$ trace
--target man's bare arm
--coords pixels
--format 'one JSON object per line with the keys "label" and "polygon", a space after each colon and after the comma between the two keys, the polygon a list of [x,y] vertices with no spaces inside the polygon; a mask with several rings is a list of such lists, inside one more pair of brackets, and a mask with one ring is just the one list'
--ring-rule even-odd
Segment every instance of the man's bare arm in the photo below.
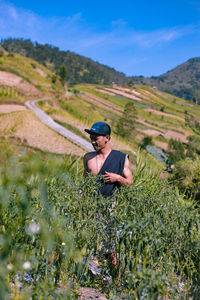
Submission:
{"label": "man's bare arm", "polygon": [[113,173],[107,172],[106,171],[104,176],[106,182],[111,183],[117,182],[121,185],[131,185],[132,183],[132,174],[130,169],[130,165],[128,157],[127,156],[125,163],[123,172],[123,176]]}
{"label": "man's bare arm", "polygon": [[85,154],[83,159],[84,167],[84,174],[82,175],[87,176],[88,172],[87,164],[88,158],[87,159],[88,155],[88,154],[89,153]]}

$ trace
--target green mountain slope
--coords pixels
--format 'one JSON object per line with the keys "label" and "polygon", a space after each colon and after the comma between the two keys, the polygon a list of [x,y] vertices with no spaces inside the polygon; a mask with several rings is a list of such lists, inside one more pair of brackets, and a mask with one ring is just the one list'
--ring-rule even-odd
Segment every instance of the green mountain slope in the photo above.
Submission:
{"label": "green mountain slope", "polygon": [[198,104],[200,103],[200,58],[193,58],[160,76],[156,77],[146,78],[141,76],[131,77],[126,77],[124,73],[118,72],[112,68],[101,64],[83,56],[74,53],[69,51],[60,51],[59,48],[47,44],[43,45],[36,42],[34,43],[29,40],[17,39],[8,39],[2,41],[0,45],[7,51],[11,52],[15,52],[33,59],[47,67],[53,72],[60,73],[60,68],[63,64],[67,67],[68,75],[67,77],[70,84],[86,83],[95,84],[111,84],[113,81],[118,84],[126,84],[131,81],[137,84],[145,84],[151,86],[155,86],[160,90],[173,94],[184,99],[193,101]]}
{"label": "green mountain slope", "polygon": [[10,53],[0,50],[0,99],[1,103],[5,103],[11,101],[17,103],[23,103],[26,99],[35,97],[39,97],[52,96],[59,93],[61,94],[65,92],[64,91],[60,78],[47,68],[35,61],[29,58],[20,55],[16,53]]}
{"label": "green mountain slope", "polygon": [[173,94],[177,96],[188,100],[192,100],[198,104],[200,103],[200,57],[196,57],[198,58],[193,58],[182,64],[162,75],[158,77],[145,78],[139,77],[133,77],[132,80],[137,83],[150,85],[151,86],[155,86],[159,89],[166,92]]}
{"label": "green mountain slope", "polygon": [[46,44],[47,45],[42,45],[37,42],[33,43],[29,40],[15,39],[8,39],[1,42],[1,44],[6,51],[19,53],[20,54],[31,58],[37,61],[45,66],[49,68],[54,72],[58,72],[61,65],[66,65],[68,72],[68,76],[70,84],[79,83],[111,84],[113,81],[119,84],[124,84],[127,80],[126,76],[122,73],[116,71],[112,68],[108,67],[83,56],[73,53],[69,51],[60,51],[59,48]]}

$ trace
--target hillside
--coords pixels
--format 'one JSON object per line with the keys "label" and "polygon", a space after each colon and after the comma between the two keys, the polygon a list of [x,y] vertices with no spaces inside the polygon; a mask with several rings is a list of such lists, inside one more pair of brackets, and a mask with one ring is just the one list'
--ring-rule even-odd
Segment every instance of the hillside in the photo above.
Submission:
{"label": "hillside", "polygon": [[146,84],[151,86],[155,86],[159,89],[185,99],[193,101],[200,105],[200,57],[196,58],[193,58],[182,64],[162,75],[158,77],[145,78],[141,77],[133,77],[132,79],[135,83],[142,84]]}
{"label": "hillside", "polygon": [[127,81],[126,77],[123,73],[115,71],[114,69],[107,66],[101,64],[83,56],[74,53],[69,51],[60,51],[59,48],[46,44],[42,45],[37,42],[33,43],[29,40],[15,39],[6,39],[1,44],[6,51],[19,53],[20,54],[31,58],[37,61],[50,69],[54,72],[58,72],[61,65],[66,65],[68,73],[68,80],[70,84],[81,83],[109,84],[110,84],[114,81],[119,84],[123,84]]}
{"label": "hillside", "polygon": [[[134,166],[136,159],[136,153],[146,137],[150,137],[150,145],[147,149],[150,154],[144,152],[157,167],[165,168],[162,163],[167,157],[164,151],[168,151],[170,139],[179,140],[184,146],[186,154],[189,150],[190,138],[192,136],[198,139],[200,134],[200,107],[194,104],[172,95],[144,85],[135,85],[131,87],[119,85],[101,85],[81,84],[72,86],[66,91],[63,87],[58,76],[54,74],[48,69],[31,59],[17,54],[4,52],[0,59],[0,113],[2,116],[0,120],[0,133],[1,137],[21,146],[29,146],[30,150],[35,149],[53,153],[82,155],[84,151],[70,142],[60,137],[56,132],[55,134],[38,120],[32,112],[25,110],[23,105],[27,99],[42,99],[36,104],[42,109],[55,121],[67,129],[88,141],[88,136],[83,129],[90,127],[93,122],[100,121],[106,121],[112,126],[112,147],[130,154],[132,166]],[[135,129],[126,136],[121,136],[118,125],[127,104],[134,104],[135,110]]]}
{"label": "hillside", "polygon": [[1,42],[0,47],[3,47],[6,51],[18,53],[24,56],[30,57],[59,75],[60,71],[60,67],[64,64],[67,68],[67,75],[65,79],[67,80],[69,84],[87,83],[94,84],[110,84],[114,82],[118,84],[127,84],[129,81],[137,84],[145,84],[151,86],[155,86],[159,89],[166,92],[188,100],[193,101],[198,104],[200,103],[200,85],[199,81],[200,75],[200,58],[193,58],[162,75],[157,77],[146,78],[142,76],[126,77],[124,73],[118,72],[112,68],[101,64],[83,56],[74,53],[69,51],[62,51],[58,48],[47,44],[43,45],[36,42],[34,43],[29,40],[17,39],[8,39]]}
{"label": "hillside", "polygon": [[37,62],[31,59],[20,55],[15,53],[11,53],[0,51],[0,86],[1,102],[9,102],[10,98],[17,103],[22,103],[28,98],[39,97],[52,96],[64,92],[63,87],[61,83],[60,78],[53,73],[47,68],[46,68]]}
{"label": "hillside", "polygon": [[83,150],[73,144],[41,123],[34,114],[25,108],[24,104],[27,99],[47,99],[50,97],[55,102],[57,97],[61,97],[65,92],[59,78],[47,68],[35,61],[15,53],[10,53],[3,51],[5,52],[1,52],[0,63],[0,149],[1,155],[0,164],[5,162],[10,155],[19,154],[19,149],[24,149],[28,151],[63,154],[73,153],[75,155],[83,155]]}

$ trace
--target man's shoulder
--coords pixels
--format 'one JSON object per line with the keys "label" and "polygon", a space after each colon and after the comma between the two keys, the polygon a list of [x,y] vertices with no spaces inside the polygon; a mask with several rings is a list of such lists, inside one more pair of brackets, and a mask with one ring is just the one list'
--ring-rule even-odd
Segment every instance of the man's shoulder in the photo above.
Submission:
{"label": "man's shoulder", "polygon": [[126,156],[128,155],[118,150],[112,150],[113,155],[122,156]]}
{"label": "man's shoulder", "polygon": [[124,163],[128,158],[129,160],[129,155],[118,150],[112,150],[112,159],[119,161],[123,161]]}
{"label": "man's shoulder", "polygon": [[91,159],[96,156],[96,151],[91,151],[93,152],[89,152],[84,155],[84,159],[87,160]]}

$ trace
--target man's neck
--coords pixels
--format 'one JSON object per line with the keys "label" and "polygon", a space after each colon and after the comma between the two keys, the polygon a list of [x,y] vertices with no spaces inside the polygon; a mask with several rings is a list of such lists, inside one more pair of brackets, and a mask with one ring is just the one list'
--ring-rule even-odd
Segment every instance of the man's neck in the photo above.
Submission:
{"label": "man's neck", "polygon": [[97,151],[97,155],[104,156],[102,157],[107,157],[109,155],[112,150],[110,145],[107,145],[107,147],[100,149],[102,150]]}

